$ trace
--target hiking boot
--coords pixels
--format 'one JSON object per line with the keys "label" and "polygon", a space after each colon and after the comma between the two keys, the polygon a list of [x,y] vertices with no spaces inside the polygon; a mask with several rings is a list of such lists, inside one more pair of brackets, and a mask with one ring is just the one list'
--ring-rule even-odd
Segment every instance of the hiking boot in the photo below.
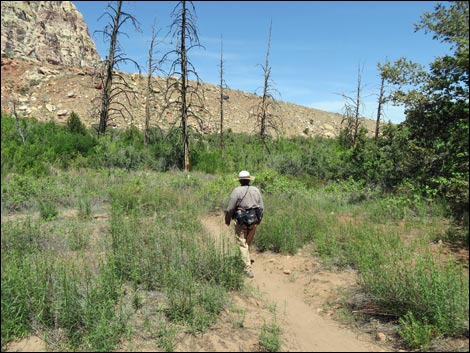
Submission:
{"label": "hiking boot", "polygon": [[253,271],[251,270],[250,270],[246,271],[246,273],[247,277],[252,278],[254,277]]}

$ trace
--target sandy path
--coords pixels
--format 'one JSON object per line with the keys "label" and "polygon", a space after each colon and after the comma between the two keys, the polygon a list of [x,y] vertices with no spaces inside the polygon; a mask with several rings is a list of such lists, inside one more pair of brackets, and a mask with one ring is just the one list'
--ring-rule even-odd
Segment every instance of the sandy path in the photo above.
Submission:
{"label": "sandy path", "polygon": [[[360,335],[347,328],[343,327],[327,315],[321,314],[327,301],[331,296],[338,295],[339,288],[353,284],[356,279],[356,275],[353,271],[337,273],[321,270],[317,261],[309,254],[300,254],[293,256],[280,255],[268,252],[258,253],[252,249],[254,279],[246,279],[247,283],[257,289],[261,296],[258,300],[265,301],[265,305],[275,305],[279,324],[282,331],[282,351],[341,352],[369,352],[391,351],[373,341],[373,337],[366,335]],[[224,225],[221,215],[207,217],[203,222],[207,230],[216,236],[232,237],[233,225],[229,228]],[[247,310],[254,310],[251,306]]]}
{"label": "sandy path", "polygon": [[[252,281],[266,299],[275,304],[283,318],[282,329],[285,339],[299,351],[324,352],[349,352],[386,351],[372,342],[367,342],[365,337],[360,338],[357,334],[346,328],[342,327],[335,321],[320,314],[327,295],[336,289],[338,284],[342,282],[342,278],[334,279],[335,273],[328,274],[317,288],[323,293],[315,293],[315,288],[309,287],[306,278],[308,269],[304,269],[304,278],[292,279],[299,270],[295,267],[299,260],[288,257],[274,254],[261,254],[253,256],[256,260],[253,266],[255,276]],[[290,262],[292,266],[278,266],[282,260]],[[321,273],[315,273],[315,277],[322,277]],[[305,301],[309,299],[309,304]]]}

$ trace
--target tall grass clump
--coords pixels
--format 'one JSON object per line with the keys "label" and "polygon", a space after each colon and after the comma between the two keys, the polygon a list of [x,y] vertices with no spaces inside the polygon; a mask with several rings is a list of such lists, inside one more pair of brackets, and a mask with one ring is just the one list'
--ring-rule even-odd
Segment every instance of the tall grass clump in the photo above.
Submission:
{"label": "tall grass clump", "polygon": [[[122,315],[117,309],[119,305],[119,285],[114,275],[114,271],[109,271],[110,263],[105,263],[98,269],[80,269],[72,259],[63,253],[65,249],[59,245],[60,240],[51,228],[41,226],[41,220],[34,222],[28,219],[23,222],[2,223],[2,246],[1,251],[2,269],[2,347],[13,339],[22,337],[36,330],[61,330],[66,338],[63,343],[75,349],[86,346],[90,350],[108,351],[113,348],[125,325]],[[99,336],[98,340],[93,338]]]}
{"label": "tall grass clump", "polygon": [[56,205],[52,202],[48,200],[40,200],[39,205],[41,218],[47,221],[53,220],[57,218],[58,212]]}
{"label": "tall grass clump", "polygon": [[111,255],[106,261],[101,261],[98,276],[86,276],[84,283],[85,292],[82,299],[83,305],[83,317],[85,332],[80,341],[82,348],[86,350],[107,351],[111,351],[118,343],[127,326],[127,323],[130,313],[124,311],[122,303],[122,283],[115,273],[115,264]]}
{"label": "tall grass clump", "polygon": [[239,253],[232,247],[226,246],[218,247],[212,238],[204,234],[199,216],[203,210],[198,203],[197,192],[201,186],[197,178],[188,178],[187,174],[181,173],[180,175],[164,176],[150,187],[142,182],[141,177],[136,177],[121,185],[117,185],[111,190],[112,216],[111,222],[112,252],[116,265],[115,272],[119,278],[139,286],[146,290],[156,290],[166,294],[166,312],[169,320],[188,324],[192,330],[202,331],[212,324],[226,301],[225,290],[238,289],[243,285],[243,266]]}
{"label": "tall grass clump", "polygon": [[403,325],[402,336],[412,346],[416,345],[414,334],[422,338],[427,336],[417,331],[413,333],[413,329],[420,330],[432,327],[432,335],[429,339],[447,335],[464,334],[468,328],[469,298],[468,292],[469,288],[468,279],[462,266],[453,260],[445,259],[427,250],[420,250],[414,243],[404,243],[397,233],[388,233],[373,227],[351,229],[349,235],[351,239],[347,248],[351,261],[357,265],[365,291],[370,295],[372,301],[379,305],[382,311],[400,318]]}
{"label": "tall grass clump", "polygon": [[220,312],[228,299],[224,288],[210,283],[201,281],[196,279],[194,274],[183,268],[183,269],[175,271],[174,269],[167,273],[166,293],[168,300],[168,304],[165,311],[168,318],[173,322],[189,324],[192,332],[203,332],[215,322]]}
{"label": "tall grass clump", "polygon": [[270,170],[264,170],[257,174],[254,184],[262,191],[265,213],[262,223],[259,227],[254,241],[256,246],[261,250],[270,250],[275,252],[295,254],[298,249],[313,239],[313,235],[318,227],[318,223],[316,217],[316,212],[310,200],[307,190],[303,184],[297,181],[281,175],[274,171]]}
{"label": "tall grass clump", "polygon": [[[298,249],[313,239],[313,234],[317,231],[319,223],[315,217],[315,212],[310,204],[304,199],[299,197],[295,198],[291,198],[269,194],[264,197],[266,212],[262,222],[258,229],[254,242],[258,249],[262,251],[268,250],[281,253],[286,253],[295,254]],[[306,218],[302,212],[297,211],[302,208],[312,216]],[[284,205],[279,208],[278,205]]]}
{"label": "tall grass clump", "polygon": [[270,323],[263,322],[261,329],[260,337],[259,341],[261,350],[265,352],[276,352],[280,351],[281,345],[281,341],[280,339],[281,329],[274,319],[274,321]]}
{"label": "tall grass clump", "polygon": [[33,331],[31,320],[31,314],[29,306],[29,300],[28,295],[25,289],[29,287],[30,281],[27,275],[30,273],[30,264],[26,264],[22,259],[22,257],[13,255],[7,257],[4,253],[2,245],[2,254],[1,258],[2,272],[1,311],[1,339],[2,351],[5,344],[16,338],[21,338],[26,336]]}
{"label": "tall grass clump", "polygon": [[1,196],[2,212],[11,213],[22,210],[32,210],[36,205],[36,199],[40,193],[41,185],[37,178],[32,176],[11,173],[5,176],[2,174]]}

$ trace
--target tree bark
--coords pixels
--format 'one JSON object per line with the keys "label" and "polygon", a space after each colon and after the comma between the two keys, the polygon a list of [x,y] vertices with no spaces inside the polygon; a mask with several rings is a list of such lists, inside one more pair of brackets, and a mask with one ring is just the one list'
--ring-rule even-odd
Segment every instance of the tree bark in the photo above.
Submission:
{"label": "tree bark", "polygon": [[381,80],[381,85],[378,102],[378,107],[377,114],[375,131],[375,135],[374,138],[376,144],[377,142],[379,133],[381,117],[382,113],[382,108],[384,92],[384,85],[385,79],[383,76]]}
{"label": "tree bark", "polygon": [[115,49],[119,27],[121,11],[122,1],[118,1],[117,7],[113,23],[112,33],[110,43],[109,51],[108,56],[106,60],[105,77],[105,81],[103,87],[102,104],[100,113],[99,134],[104,134],[106,130],[109,114],[109,110],[111,93],[112,85],[113,73],[115,54]]}
{"label": "tree bark", "polygon": [[187,127],[188,114],[187,99],[187,57],[185,39],[186,41],[186,4],[184,0],[182,4],[183,9],[182,10],[181,41],[181,73],[182,85],[181,89],[182,117],[182,126],[183,148],[184,159],[183,163],[183,167],[184,171],[188,172],[190,168],[189,149],[189,139]]}

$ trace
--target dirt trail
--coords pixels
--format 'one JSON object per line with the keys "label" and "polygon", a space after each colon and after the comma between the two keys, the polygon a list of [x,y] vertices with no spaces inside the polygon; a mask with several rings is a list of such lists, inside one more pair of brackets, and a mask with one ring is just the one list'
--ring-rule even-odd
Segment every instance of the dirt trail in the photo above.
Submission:
{"label": "dirt trail", "polygon": [[[254,326],[259,325],[259,329],[253,328],[254,339],[258,339],[263,321],[268,323],[272,321],[272,312],[270,317],[260,312],[272,306],[276,308],[276,321],[281,328],[282,342],[281,351],[358,352],[369,352],[391,351],[385,344],[379,345],[372,336],[353,332],[350,328],[343,327],[331,318],[332,311],[325,308],[325,304],[331,299],[337,297],[342,287],[346,287],[354,284],[356,280],[356,275],[353,271],[336,273],[321,269],[318,262],[309,254],[300,253],[293,256],[280,255],[268,252],[258,253],[252,249],[254,279],[245,279],[258,295],[256,301],[256,307],[248,300],[237,300],[238,306],[255,316],[252,311],[259,310],[258,322],[250,321],[250,325]],[[214,215],[203,220],[206,229],[216,237],[225,237],[229,238],[233,236],[233,225],[229,228],[225,226],[221,215]],[[217,351],[224,351],[224,346],[211,344],[211,348]],[[229,343],[233,336],[227,336],[219,342]],[[249,340],[247,335],[244,339]],[[252,343],[252,347],[257,343]]]}
{"label": "dirt trail", "polygon": [[[280,352],[382,352],[393,351],[389,342],[378,342],[373,335],[357,332],[352,328],[343,326],[332,318],[335,308],[332,304],[339,297],[341,290],[355,285],[357,279],[355,271],[332,272],[324,269],[312,255],[310,250],[305,249],[294,256],[282,255],[269,252],[258,253],[252,248],[254,278],[245,280],[247,285],[242,291],[230,293],[230,303],[220,315],[217,323],[204,334],[198,335],[179,333],[174,342],[174,352],[235,352],[260,351],[260,336],[263,323],[268,325],[275,323],[281,330],[280,339],[281,343]],[[208,233],[217,241],[234,241],[233,226],[225,227],[221,213],[206,217],[202,221]],[[137,333],[133,340],[116,347],[116,351],[162,351],[155,339]],[[47,343],[37,336],[31,336],[22,340],[10,343],[6,350],[20,352],[47,351]]]}
{"label": "dirt trail", "polygon": [[[280,257],[273,254],[264,254],[255,258],[254,268],[255,276],[253,283],[269,301],[275,303],[277,307],[282,308],[283,320],[282,330],[297,347],[297,351],[345,352],[386,351],[376,345],[359,338],[357,334],[341,326],[330,318],[321,315],[322,307],[325,303],[328,295],[337,290],[337,286],[343,284],[349,278],[334,278],[335,274],[316,274],[317,280],[322,281],[321,286],[315,286],[323,292],[315,295],[313,288],[309,288],[310,294],[306,294],[305,279],[292,279],[298,269],[290,270],[288,265],[285,270],[276,265]],[[292,264],[298,263],[297,259],[293,261],[283,261]]]}

